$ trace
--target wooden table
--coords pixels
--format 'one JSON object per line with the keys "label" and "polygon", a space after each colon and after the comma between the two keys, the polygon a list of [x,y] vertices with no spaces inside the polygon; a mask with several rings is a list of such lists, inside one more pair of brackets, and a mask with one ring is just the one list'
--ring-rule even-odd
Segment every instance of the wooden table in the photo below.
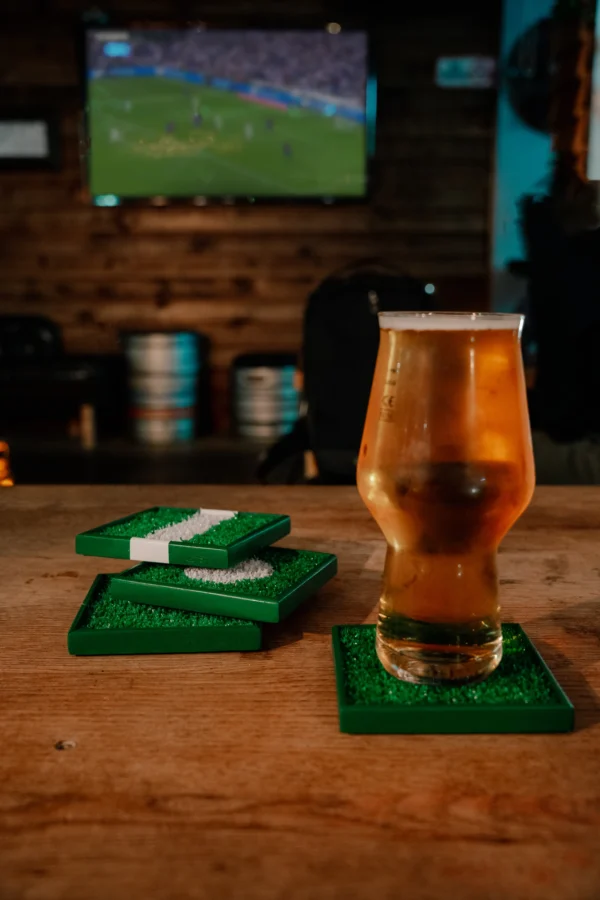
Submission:
{"label": "wooden table", "polygon": [[[4,900],[89,900],[215,898],[419,900],[598,900],[600,888],[600,488],[541,488],[527,514],[504,542],[500,560],[505,619],[523,622],[577,707],[577,730],[569,736],[355,736],[339,734],[329,632],[334,623],[373,621],[384,548],[377,529],[351,488],[133,487],[24,487],[0,491],[0,673],[2,744],[0,755],[0,897]],[[341,575],[277,632],[268,650],[254,654],[84,658],[68,657],[65,634],[95,572],[121,569],[121,563],[74,556],[73,537],[79,531],[154,503],[284,511],[293,515],[293,545],[337,552]]]}

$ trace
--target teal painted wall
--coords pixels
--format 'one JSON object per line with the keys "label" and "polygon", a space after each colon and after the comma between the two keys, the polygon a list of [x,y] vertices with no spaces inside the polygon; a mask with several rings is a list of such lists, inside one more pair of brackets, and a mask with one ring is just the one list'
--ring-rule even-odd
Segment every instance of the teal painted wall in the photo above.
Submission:
{"label": "teal painted wall", "polygon": [[[551,137],[531,129],[516,114],[510,104],[505,84],[501,81],[498,95],[492,238],[492,303],[495,310],[509,311],[518,306],[525,293],[525,282],[509,274],[505,268],[510,261],[524,259],[524,250],[518,218],[518,202],[525,193],[546,193],[551,161]],[[518,38],[540,19],[550,15],[554,0],[504,0],[499,71],[502,76],[511,49]]]}

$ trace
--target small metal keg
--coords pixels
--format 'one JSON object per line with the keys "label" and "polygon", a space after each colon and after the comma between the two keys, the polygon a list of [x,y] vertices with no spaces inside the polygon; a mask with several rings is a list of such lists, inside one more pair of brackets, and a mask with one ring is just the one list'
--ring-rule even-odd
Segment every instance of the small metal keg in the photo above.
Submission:
{"label": "small metal keg", "polygon": [[200,365],[197,334],[185,332],[168,333],[132,333],[125,335],[125,350],[129,366],[130,410],[135,438],[145,444],[168,444],[193,439],[195,430],[195,414],[198,372]]}
{"label": "small metal keg", "polygon": [[234,362],[232,382],[233,392],[233,420],[237,433],[248,438],[265,439],[275,439],[291,431],[298,417],[300,397],[296,385],[296,357],[291,354],[246,354],[238,357]]}

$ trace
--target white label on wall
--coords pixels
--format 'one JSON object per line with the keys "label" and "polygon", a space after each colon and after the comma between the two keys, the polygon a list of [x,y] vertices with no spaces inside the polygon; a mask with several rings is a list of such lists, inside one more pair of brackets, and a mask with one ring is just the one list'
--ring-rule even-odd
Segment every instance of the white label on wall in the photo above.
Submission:
{"label": "white label on wall", "polygon": [[43,159],[47,157],[49,152],[49,146],[47,128],[45,122],[3,121],[0,125],[0,158],[19,159]]}
{"label": "white label on wall", "polygon": [[474,56],[472,57],[441,57],[436,61],[435,76],[435,82],[437,86],[444,88],[465,89],[484,89],[495,86],[496,60],[492,57]]}

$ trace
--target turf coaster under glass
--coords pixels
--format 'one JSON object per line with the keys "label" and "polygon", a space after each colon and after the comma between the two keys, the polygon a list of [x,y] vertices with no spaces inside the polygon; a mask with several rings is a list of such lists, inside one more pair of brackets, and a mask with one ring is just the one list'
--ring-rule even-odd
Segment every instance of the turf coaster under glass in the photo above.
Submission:
{"label": "turf coaster under glass", "polygon": [[417,685],[397,680],[383,668],[375,652],[375,625],[350,625],[333,627],[333,639],[340,731],[349,733],[394,734],[508,733],[563,732],[573,730],[575,709],[520,625],[503,624],[503,657],[499,667],[483,682],[451,686]]}
{"label": "turf coaster under glass", "polygon": [[152,562],[216,568],[228,568],[246,559],[253,553],[289,534],[291,526],[289,516],[269,513],[239,512],[224,510],[166,507],[153,507],[79,534],[76,538],[76,552],[85,555]]}
{"label": "turf coaster under glass", "polygon": [[199,613],[145,606],[118,599],[113,595],[111,575],[98,575],[94,581],[69,630],[67,643],[69,652],[74,655],[104,655],[247,651],[260,650],[263,630],[259,624],[243,620]]}
{"label": "turf coaster under glass", "polygon": [[140,603],[243,618],[272,623],[281,621],[337,573],[337,559],[334,555],[319,552],[281,548],[267,548],[250,559],[227,570],[217,570],[145,563],[113,576],[112,589],[116,597]]}

